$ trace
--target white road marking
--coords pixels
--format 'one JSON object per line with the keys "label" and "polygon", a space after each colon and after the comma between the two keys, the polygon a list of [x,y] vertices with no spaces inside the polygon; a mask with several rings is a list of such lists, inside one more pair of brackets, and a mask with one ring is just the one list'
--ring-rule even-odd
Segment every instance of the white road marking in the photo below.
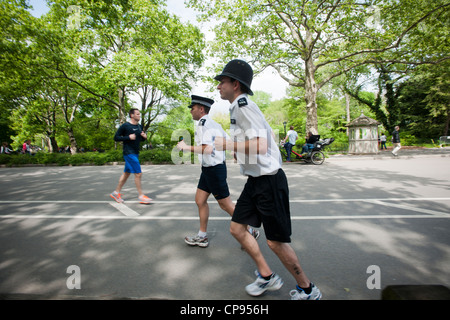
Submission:
{"label": "white road marking", "polygon": [[126,216],[130,217],[139,216],[141,215],[125,205],[126,204],[114,202],[109,202],[110,205],[117,209]]}
{"label": "white road marking", "polygon": [[450,214],[438,211],[415,207],[404,205],[379,201],[373,200],[365,200],[365,202],[372,203],[379,205],[387,206],[392,207],[398,208],[410,211],[415,211],[428,214],[441,216],[444,215],[448,215]]}
{"label": "white road marking", "polygon": [[[141,216],[143,215],[135,216],[110,216],[88,215],[30,215],[9,214],[5,215],[0,215],[0,219],[78,219],[113,220],[174,220],[199,220],[198,216]],[[290,220],[350,220],[373,219],[419,219],[450,218],[450,215],[374,215],[343,215],[341,216],[292,216]],[[232,219],[229,217],[210,217],[209,220],[224,221]]]}
{"label": "white road marking", "polygon": [[[445,218],[450,218],[449,213],[397,204],[382,202],[385,201],[450,201],[450,198],[385,198],[381,199],[312,199],[304,200],[296,199],[289,201],[292,203],[313,203],[336,202],[366,202],[375,204],[400,208],[409,211],[416,211],[426,214],[385,215],[340,215],[332,216],[328,215],[314,216],[291,216],[291,220],[343,220],[347,219],[351,220],[362,219],[422,219]],[[20,214],[8,214],[0,215],[0,219],[87,219],[110,220],[122,220],[126,219],[139,220],[198,220],[198,216],[145,216],[138,213],[124,204],[108,201],[73,201],[59,200],[55,201],[45,200],[28,200],[16,201],[0,200],[0,204],[31,204],[54,203],[103,204],[109,204],[120,211],[123,215],[119,216],[111,215],[67,215],[55,214],[57,215],[45,214],[28,215]],[[191,201],[154,200],[151,204],[195,204],[195,201]],[[224,215],[223,217],[210,217],[209,220],[221,220],[225,221],[230,220],[229,216]],[[127,203],[139,203],[139,201],[127,201]],[[216,204],[214,200],[209,204]]]}
{"label": "white road marking", "polygon": [[[382,201],[450,201],[450,197],[446,197],[430,198],[384,198],[362,199],[290,199],[290,203],[311,203],[334,202],[347,202]],[[89,201],[79,200],[0,200],[0,204],[17,203],[33,204],[46,203],[62,203],[97,204],[116,203],[116,202],[104,200],[93,200]],[[195,204],[195,200],[152,200],[151,204]],[[132,203],[139,203],[139,201],[134,201],[125,201],[124,205],[125,204]],[[211,200],[208,204],[213,204],[218,202]]]}
{"label": "white road marking", "polygon": [[[144,216],[140,215],[136,216],[111,216],[89,215],[31,215],[9,214],[4,215],[0,215],[0,219],[84,219],[107,220],[169,220],[175,221],[190,220],[199,220],[198,216]],[[339,216],[291,216],[291,220],[350,220],[373,219],[419,219],[450,218],[450,215],[343,215]],[[224,216],[225,217],[209,217],[209,220],[222,221],[230,221],[232,218]]]}
{"label": "white road marking", "polygon": [[307,202],[314,202],[312,203],[319,202],[352,202],[373,201],[450,201],[450,198],[446,197],[440,197],[438,198],[385,198],[363,199],[290,199],[290,202],[302,203]]}

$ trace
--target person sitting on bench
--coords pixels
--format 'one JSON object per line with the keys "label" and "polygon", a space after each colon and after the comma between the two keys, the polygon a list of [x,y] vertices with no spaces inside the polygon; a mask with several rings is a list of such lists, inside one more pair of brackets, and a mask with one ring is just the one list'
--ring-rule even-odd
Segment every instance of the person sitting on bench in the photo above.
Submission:
{"label": "person sitting on bench", "polygon": [[304,145],[302,147],[302,153],[307,153],[314,148],[314,143],[320,139],[320,135],[312,135],[314,134],[310,131],[306,137],[305,136],[306,141]]}

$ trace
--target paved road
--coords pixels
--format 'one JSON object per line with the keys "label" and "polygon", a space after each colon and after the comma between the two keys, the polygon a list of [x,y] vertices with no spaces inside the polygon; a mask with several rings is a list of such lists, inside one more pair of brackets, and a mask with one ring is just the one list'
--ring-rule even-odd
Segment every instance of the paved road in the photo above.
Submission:
{"label": "paved road", "polygon": [[[143,166],[143,184],[147,194],[155,200],[151,205],[142,205],[137,202],[133,181],[129,181],[123,191],[126,205],[118,206],[107,196],[115,187],[123,166],[0,168],[1,189],[0,196],[0,294],[35,294],[48,296],[67,295],[103,298],[114,297],[130,297],[160,299],[250,299],[243,287],[254,280],[254,264],[228,232],[229,218],[211,199],[210,248],[188,247],[183,240],[184,235],[198,231],[197,210],[193,199],[200,168],[195,165]],[[394,284],[437,284],[450,285],[449,267],[450,263],[450,157],[446,155],[427,155],[419,157],[382,158],[364,157],[332,157],[320,166],[292,163],[284,165],[290,184],[294,247],[308,276],[319,286],[325,299],[380,299],[381,289],[368,289],[367,279],[377,274],[369,266],[378,266],[381,288]],[[266,245],[263,234],[259,241],[271,267],[285,279],[285,285],[277,292],[270,292],[256,299],[287,299],[295,283]],[[236,164],[228,164],[231,197],[236,200],[245,182]],[[74,274],[67,272],[68,266],[79,266],[81,289],[67,289],[67,279]],[[372,277],[369,282],[376,285],[377,279]]]}

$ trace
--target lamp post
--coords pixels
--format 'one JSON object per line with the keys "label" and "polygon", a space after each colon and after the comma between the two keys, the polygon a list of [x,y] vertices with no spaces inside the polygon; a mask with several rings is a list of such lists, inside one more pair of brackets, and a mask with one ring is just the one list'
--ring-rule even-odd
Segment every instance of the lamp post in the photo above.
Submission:
{"label": "lamp post", "polygon": [[287,122],[285,121],[283,122],[284,128],[284,136],[285,138],[287,134],[286,129]]}

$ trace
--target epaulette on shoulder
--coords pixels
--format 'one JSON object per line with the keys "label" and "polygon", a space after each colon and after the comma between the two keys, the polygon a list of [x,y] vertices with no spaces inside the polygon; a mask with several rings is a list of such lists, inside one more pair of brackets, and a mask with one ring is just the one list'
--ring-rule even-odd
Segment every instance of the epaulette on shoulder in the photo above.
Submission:
{"label": "epaulette on shoulder", "polygon": [[246,98],[244,96],[242,99],[241,97],[238,101],[238,105],[239,107],[243,107],[248,105],[248,102]]}

